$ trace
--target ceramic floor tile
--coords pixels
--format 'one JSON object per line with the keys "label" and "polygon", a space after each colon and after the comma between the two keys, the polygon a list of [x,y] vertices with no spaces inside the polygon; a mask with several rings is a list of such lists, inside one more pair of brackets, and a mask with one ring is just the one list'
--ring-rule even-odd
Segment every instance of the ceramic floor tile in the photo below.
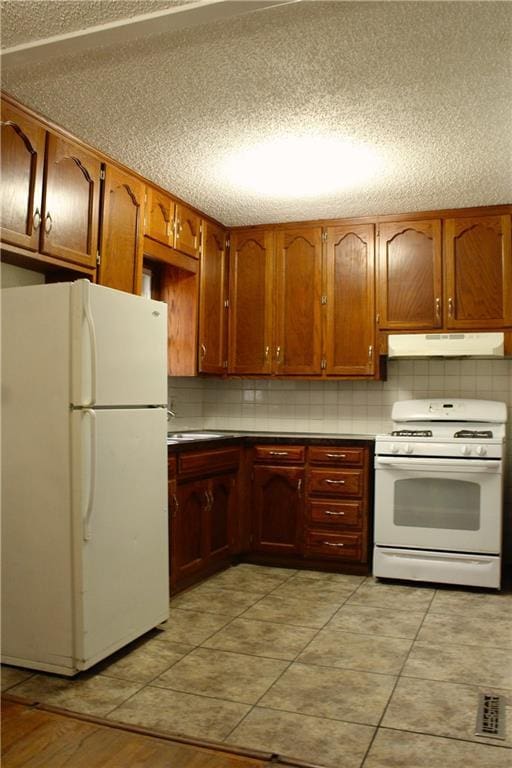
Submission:
{"label": "ceramic floor tile", "polygon": [[211,614],[203,612],[175,609],[171,606],[169,619],[159,626],[162,630],[159,639],[163,642],[181,643],[193,645],[199,645],[205,640],[213,635],[230,621],[229,616]]}
{"label": "ceramic floor tile", "polygon": [[217,588],[206,582],[205,584],[179,595],[172,599],[171,603],[172,607],[184,610],[201,611],[207,613],[223,615],[229,617],[237,616],[260,599],[263,593]]}
{"label": "ceramic floor tile", "polygon": [[417,641],[439,644],[462,644],[493,647],[507,649],[512,649],[512,613],[508,619],[491,620],[484,618],[474,617],[469,613],[451,615],[428,613],[417,636]]}
{"label": "ceramic floor tile", "polygon": [[478,646],[451,644],[436,644],[420,642],[415,642],[402,672],[404,676],[435,680],[446,681],[512,689],[512,654],[507,650]]}
{"label": "ceramic floor tile", "polygon": [[155,680],[152,685],[198,694],[250,704],[254,704],[282,673],[288,665],[288,661],[258,657],[204,648],[198,648],[184,658]]}
{"label": "ceramic floor tile", "polygon": [[98,671],[107,676],[137,682],[145,683],[149,682],[173,665],[192,650],[194,646],[162,641],[158,639],[152,639],[138,645],[134,648],[118,652],[98,666]]}
{"label": "ceramic floor tile", "polygon": [[2,665],[1,670],[1,692],[5,691],[14,686],[28,679],[34,675],[33,671],[22,668],[18,668]]}
{"label": "ceramic floor tile", "polygon": [[399,674],[412,644],[410,639],[397,638],[351,633],[333,629],[329,626],[321,631],[300,655],[298,661],[308,664],[341,668],[356,669],[364,671],[395,675]]}
{"label": "ceramic floor tile", "polygon": [[438,589],[430,607],[430,613],[437,613],[449,615],[469,615],[474,618],[495,620],[511,618],[512,613],[512,593],[506,592],[497,594],[485,591],[456,590]]}
{"label": "ceramic floor tile", "polygon": [[184,735],[200,739],[223,740],[249,711],[250,707],[239,703],[229,702],[203,696],[199,696],[158,687],[146,686],[144,689],[113,711],[109,716],[110,720],[127,723],[157,730],[174,735]]}
{"label": "ceramic floor tile", "polygon": [[387,609],[349,603],[345,603],[333,616],[327,626],[346,631],[400,638],[414,638],[424,618],[425,613],[419,612]]}
{"label": "ceramic floor tile", "polygon": [[84,673],[76,678],[67,678],[38,674],[11,689],[9,693],[34,702],[38,702],[55,706],[72,711],[97,716],[105,716],[120,704],[140,690],[142,685],[91,673]]}
{"label": "ceramic floor tile", "polygon": [[211,586],[222,588],[227,588],[265,594],[269,592],[282,584],[292,577],[295,571],[290,571],[286,569],[267,569],[271,572],[267,572],[264,568],[262,573],[249,567],[242,565],[232,567],[209,579],[206,583]]}
{"label": "ceramic floor tile", "polygon": [[263,598],[250,608],[241,616],[245,619],[253,619],[321,629],[338,608],[337,604],[331,605],[327,603],[319,602],[309,599],[285,598],[273,593]]}
{"label": "ceramic floor tile", "polygon": [[316,579],[334,585],[346,585],[346,586],[354,589],[365,581],[366,577],[350,574],[334,573],[319,571],[301,570],[293,577],[294,581],[299,581],[305,579]]}
{"label": "ceramic floor tile", "polygon": [[316,630],[306,628],[267,622],[242,619],[234,619],[230,624],[223,628],[218,633],[202,644],[205,647],[235,652],[286,660],[292,660],[301,652],[316,633]]}
{"label": "ceramic floor tile", "polygon": [[434,594],[433,589],[402,585],[391,584],[367,580],[348,598],[347,605],[356,604],[394,610],[402,610],[418,612],[425,612],[428,608]]}
{"label": "ceramic floor tile", "polygon": [[257,706],[226,739],[226,743],[278,754],[289,758],[332,768],[359,768],[374,732],[373,727],[286,712],[281,712]]}
{"label": "ceramic floor tile", "polygon": [[301,577],[300,579],[294,577],[273,591],[272,595],[284,598],[314,600],[320,603],[324,603],[340,607],[350,596],[354,590],[355,586],[345,582],[331,582],[322,579]]}
{"label": "ceramic floor tile", "polygon": [[[509,729],[507,739],[503,741],[478,737],[474,735],[478,704],[478,692],[490,692],[488,687],[483,687],[402,677],[398,682],[382,722],[383,727],[420,732],[433,735],[449,737],[504,746],[512,746],[512,734]],[[512,695],[510,690],[501,690],[493,687],[492,692],[504,695],[507,704],[506,721],[509,722],[512,715]]]}
{"label": "ceramic floor tile", "polygon": [[379,728],[364,764],[364,768],[510,768],[511,757],[509,749],[483,744],[469,743],[464,741]]}
{"label": "ceramic floor tile", "polygon": [[391,694],[396,678],[390,675],[376,674],[343,669],[326,668],[294,662],[268,691],[259,702],[260,706],[315,716],[373,725],[378,723]]}

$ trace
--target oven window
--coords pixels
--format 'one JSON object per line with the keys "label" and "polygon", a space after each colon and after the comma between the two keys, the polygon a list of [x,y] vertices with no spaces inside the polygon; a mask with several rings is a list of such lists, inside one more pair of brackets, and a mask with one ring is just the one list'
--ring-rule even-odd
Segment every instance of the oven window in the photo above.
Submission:
{"label": "oven window", "polygon": [[395,492],[394,503],[394,524],[398,526],[475,531],[480,529],[480,484],[472,482],[451,479],[431,478],[398,479],[394,485]]}

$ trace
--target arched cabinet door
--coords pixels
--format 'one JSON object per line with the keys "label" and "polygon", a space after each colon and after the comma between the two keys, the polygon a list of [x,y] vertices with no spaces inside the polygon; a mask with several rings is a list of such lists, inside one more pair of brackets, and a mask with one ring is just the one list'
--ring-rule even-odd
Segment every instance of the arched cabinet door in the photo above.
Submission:
{"label": "arched cabinet door", "polygon": [[304,483],[305,471],[303,467],[276,466],[255,466],[252,489],[253,497],[253,526],[254,534],[253,549],[260,552],[283,553],[299,553],[301,549],[303,510],[302,490]]}
{"label": "arched cabinet door", "polygon": [[427,221],[408,221],[385,223],[379,225],[379,246],[377,288],[377,300],[378,325],[380,329],[415,330],[438,328],[442,326],[442,292],[441,237],[441,220],[429,220]]}
{"label": "arched cabinet door", "polygon": [[53,134],[48,133],[45,171],[44,200],[41,227],[41,252],[62,259],[94,268],[97,254],[101,164],[100,160],[77,145]]}
{"label": "arched cabinet door", "polygon": [[140,294],[142,277],[144,184],[136,178],[112,166],[106,166],[103,206],[103,220],[100,253],[99,277],[98,282],[103,285],[136,294]]}
{"label": "arched cabinet door", "polygon": [[511,217],[507,215],[448,219],[445,224],[445,283],[446,287],[445,322],[447,328],[499,328],[512,326],[512,265],[511,242]]}
{"label": "arched cabinet door", "polygon": [[41,200],[46,131],[42,125],[8,103],[2,101],[1,130],[1,180],[0,235],[3,242],[34,251],[38,251],[40,230],[42,218]]}
{"label": "arched cabinet door", "polygon": [[227,364],[227,324],[228,316],[227,293],[227,269],[226,230],[208,220],[203,223],[203,242],[201,258],[200,280],[199,331],[199,356],[198,365],[200,373],[208,373],[221,374],[226,372]]}

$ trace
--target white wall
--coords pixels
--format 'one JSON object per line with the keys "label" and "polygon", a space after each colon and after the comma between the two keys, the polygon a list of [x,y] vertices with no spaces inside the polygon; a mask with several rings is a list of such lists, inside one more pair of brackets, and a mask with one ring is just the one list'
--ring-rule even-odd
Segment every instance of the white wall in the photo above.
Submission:
{"label": "white wall", "polygon": [[4,288],[44,283],[45,279],[44,274],[12,265],[2,262],[1,265],[1,287]]}

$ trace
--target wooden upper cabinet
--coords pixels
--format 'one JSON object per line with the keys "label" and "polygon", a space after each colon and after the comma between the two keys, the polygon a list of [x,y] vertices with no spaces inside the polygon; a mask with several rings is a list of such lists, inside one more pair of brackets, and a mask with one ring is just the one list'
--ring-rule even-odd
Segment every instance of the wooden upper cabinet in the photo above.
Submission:
{"label": "wooden upper cabinet", "polygon": [[201,219],[200,215],[181,203],[176,203],[175,233],[175,248],[195,258],[199,258],[200,254]]}
{"label": "wooden upper cabinet", "polygon": [[229,281],[230,308],[228,372],[235,374],[266,374],[271,373],[272,314],[273,260],[274,235],[272,231],[260,230],[234,230],[231,235]]}
{"label": "wooden upper cabinet", "polygon": [[384,223],[379,226],[379,253],[377,286],[379,325],[381,329],[419,330],[442,327],[442,277],[441,254],[441,220],[436,220],[422,221]]}
{"label": "wooden upper cabinet", "polygon": [[226,233],[224,229],[210,222],[204,221],[203,244],[201,258],[200,283],[199,328],[199,372],[220,374],[226,372],[227,358],[227,270]]}
{"label": "wooden upper cabinet", "polygon": [[44,157],[46,132],[42,125],[8,103],[2,101],[1,138],[1,192],[0,233],[2,241],[37,252],[39,245],[39,229],[41,222],[41,201]]}
{"label": "wooden upper cabinet", "polygon": [[109,164],[106,169],[103,205],[103,219],[100,254],[99,284],[140,295],[142,276],[143,227],[144,184],[136,178]]}
{"label": "wooden upper cabinet", "polygon": [[275,301],[273,357],[273,369],[275,373],[284,375],[297,374],[321,374],[321,320],[322,252],[321,227],[277,231],[276,236],[275,263]]}
{"label": "wooden upper cabinet", "polygon": [[99,159],[77,145],[63,138],[49,133],[47,139],[40,251],[48,255],[94,268],[96,264],[96,258],[98,246],[98,229],[101,163]]}
{"label": "wooden upper cabinet", "polygon": [[511,220],[510,215],[447,219],[445,225],[445,281],[446,287],[445,324],[447,328],[499,328],[512,325],[512,266],[511,243]]}
{"label": "wooden upper cabinet", "polygon": [[372,376],[375,370],[374,287],[374,224],[332,227],[327,229],[326,270],[327,315],[325,345],[326,355],[326,373],[332,375]]}
{"label": "wooden upper cabinet", "polygon": [[174,230],[175,210],[176,206],[175,202],[171,197],[148,185],[146,188],[146,202],[144,234],[165,245],[174,247]]}

